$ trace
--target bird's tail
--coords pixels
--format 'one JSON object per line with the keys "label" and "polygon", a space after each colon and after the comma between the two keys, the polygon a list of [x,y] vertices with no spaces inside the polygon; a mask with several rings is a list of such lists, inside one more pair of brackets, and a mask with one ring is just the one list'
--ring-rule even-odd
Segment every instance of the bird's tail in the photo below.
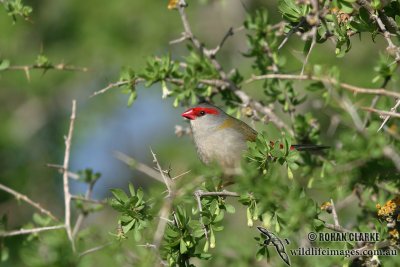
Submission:
{"label": "bird's tail", "polygon": [[320,151],[325,149],[329,149],[331,147],[327,146],[320,145],[306,144],[295,144],[297,145],[292,145],[290,149],[292,150],[303,151]]}

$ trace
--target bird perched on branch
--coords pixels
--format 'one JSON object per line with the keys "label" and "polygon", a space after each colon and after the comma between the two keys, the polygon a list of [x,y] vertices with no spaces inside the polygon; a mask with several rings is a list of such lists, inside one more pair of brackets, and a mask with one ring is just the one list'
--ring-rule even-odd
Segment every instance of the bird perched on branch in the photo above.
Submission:
{"label": "bird perched on branch", "polygon": [[[180,115],[185,118],[189,119],[195,143],[199,157],[204,164],[209,164],[215,160],[221,166],[225,174],[229,175],[238,173],[243,152],[247,149],[247,141],[256,141],[257,132],[244,122],[229,115],[219,108],[208,103],[202,103],[195,107],[189,109]],[[290,150],[307,151],[316,151],[329,148],[325,146],[311,145],[291,145]],[[270,146],[274,146],[273,141]]]}

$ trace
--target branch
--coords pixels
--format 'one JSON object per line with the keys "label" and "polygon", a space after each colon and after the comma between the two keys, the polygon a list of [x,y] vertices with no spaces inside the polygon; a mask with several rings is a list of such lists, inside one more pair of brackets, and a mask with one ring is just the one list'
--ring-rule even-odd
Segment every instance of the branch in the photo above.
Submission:
{"label": "branch", "polygon": [[235,193],[237,192],[232,192],[224,190],[219,192],[205,192],[201,190],[196,190],[194,193],[194,195],[196,199],[199,211],[200,221],[202,228],[205,234],[205,237],[208,241],[208,231],[206,227],[203,222],[202,209],[201,198],[205,196],[226,196],[239,197],[239,194]]}
{"label": "branch", "polygon": [[145,164],[139,162],[134,159],[123,153],[118,151],[114,151],[114,156],[118,159],[126,164],[132,168],[137,170],[160,182],[164,183],[164,180],[160,177],[158,172],[153,169]]}
{"label": "branch", "polygon": [[263,80],[268,79],[275,79],[298,80],[304,80],[317,81],[325,83],[332,85],[337,85],[346,90],[356,93],[374,95],[380,95],[389,96],[393,97],[400,98],[400,93],[383,89],[384,88],[367,88],[359,87],[345,83],[342,83],[333,78],[327,77],[321,77],[310,75],[303,75],[281,74],[267,74],[265,75],[255,76],[245,81],[245,84],[251,83],[255,81]]}
{"label": "branch", "polygon": [[281,43],[278,47],[277,49],[280,50],[285,44],[288,40],[292,34],[296,33],[301,26],[306,22],[306,19],[304,18],[302,18],[300,22],[290,30]]}
{"label": "branch", "polygon": [[400,51],[399,47],[395,46],[393,42],[390,37],[391,36],[390,32],[386,29],[385,25],[379,15],[375,14],[375,12],[368,1],[364,0],[357,0],[357,3],[361,6],[365,7],[369,13],[371,18],[376,21],[380,30],[381,30],[386,41],[388,45],[387,49],[389,53],[394,53],[395,55],[395,60],[397,64],[400,60]]}
{"label": "branch", "polygon": [[57,221],[59,222],[60,220],[48,210],[44,208],[38,203],[35,202],[25,195],[22,194],[0,183],[0,189],[8,193],[13,195],[18,199],[20,199],[24,201],[38,210],[42,213],[50,217],[52,220]]}
{"label": "branch", "polygon": [[337,212],[334,204],[333,199],[331,199],[330,202],[331,202],[332,210],[332,214],[334,221],[334,223],[336,227],[339,226],[340,228],[340,224],[338,218]]}
{"label": "branch", "polygon": [[[172,193],[171,184],[171,179],[166,177],[164,172],[161,167],[156,156],[152,150],[150,148],[151,153],[153,157],[153,162],[156,163],[156,167],[160,174],[167,188],[168,193],[167,197],[170,197]],[[166,216],[161,216],[164,217]]]}
{"label": "branch", "polygon": [[198,191],[197,191],[200,197],[207,196],[224,196],[239,197],[240,195],[238,193],[234,192],[227,191],[225,190],[217,192],[205,192],[200,190]]}
{"label": "branch", "polygon": [[343,232],[341,233],[347,232],[351,232],[350,230],[346,229],[339,225],[336,225],[324,222],[324,227],[331,230],[338,232]]}
{"label": "branch", "polygon": [[110,83],[104,88],[100,90],[94,92],[89,98],[91,98],[100,94],[102,94],[113,88],[120,87],[124,85],[126,85],[130,83],[134,83],[136,84],[145,80],[143,79],[137,79],[133,81],[129,81],[123,80],[125,81],[120,81],[112,83]]}
{"label": "branch", "polygon": [[[168,194],[166,197],[162,207],[161,208],[159,214],[160,219],[159,220],[156,231],[153,238],[153,244],[154,244],[156,248],[159,248],[167,225],[167,220],[161,218],[167,218],[171,212],[173,201],[176,196],[177,195],[173,192],[172,179],[169,177],[167,178],[165,173],[162,169],[154,152],[150,149],[151,153],[152,154],[154,163],[156,163],[156,167],[164,182],[167,188]],[[169,175],[169,171],[168,174]]]}
{"label": "branch", "polygon": [[234,31],[232,27],[231,26],[224,36],[221,41],[219,45],[215,48],[211,50],[210,51],[210,56],[215,56],[217,54],[224,44],[229,37],[234,35]]}
{"label": "branch", "polygon": [[[400,118],[400,114],[396,112],[390,112],[382,110],[379,110],[374,108],[366,107],[362,107],[362,109],[372,112],[374,112],[383,115],[387,115],[385,118],[384,122],[378,130],[379,131],[387,120],[385,119],[388,118],[391,116],[398,118]],[[397,102],[400,104],[400,101]],[[395,105],[398,106],[398,104]]]}
{"label": "branch", "polygon": [[86,72],[90,70],[86,67],[78,67],[71,65],[67,65],[63,63],[58,63],[60,64],[52,65],[42,65],[36,64],[30,65],[12,66],[10,66],[3,70],[22,70],[26,72],[27,71],[34,69],[52,70],[65,71],[75,71]]}
{"label": "branch", "polygon": [[[390,118],[390,116],[391,115],[387,114],[389,116],[386,116],[384,120],[378,130],[379,131],[381,130]],[[395,106],[391,108],[390,112],[391,110],[391,112],[395,112],[398,107],[400,104],[400,99],[397,99]]]}
{"label": "branch", "polygon": [[108,243],[98,246],[95,247],[87,250],[79,254],[79,258],[80,258],[89,254],[96,252],[113,244],[113,242],[108,242]]}
{"label": "branch", "polygon": [[[48,163],[47,166],[48,167],[57,169],[60,173],[63,173],[64,171],[63,166],[56,164],[52,164]],[[68,177],[75,180],[78,180],[80,177],[77,173],[71,172],[68,171]]]}
{"label": "branch", "polygon": [[312,51],[316,43],[317,29],[316,25],[315,27],[314,25],[312,29],[310,32],[311,35],[312,33],[312,39],[310,47],[308,52],[303,63],[300,75],[303,75],[304,73],[305,68],[307,64]]}
{"label": "branch", "polygon": [[22,229],[14,231],[6,232],[0,232],[0,237],[7,237],[19,235],[23,235],[35,233],[39,233],[39,232],[52,230],[63,229],[65,228],[65,225],[58,225],[54,226],[42,227],[30,229]]}
{"label": "branch", "polygon": [[64,63],[54,65],[52,64],[35,64],[31,65],[15,66],[10,66],[4,69],[4,71],[9,70],[7,71],[12,71],[16,70],[17,71],[24,71],[26,76],[27,80],[30,81],[30,72],[28,71],[35,69],[41,69],[45,71],[49,70],[66,71],[76,71],[87,72],[89,68],[83,67],[77,67],[69,65],[64,64]]}
{"label": "branch", "polygon": [[72,100],[72,112],[71,114],[68,135],[65,140],[65,151],[63,167],[63,186],[64,190],[65,210],[65,226],[68,236],[68,237],[71,242],[72,248],[75,252],[75,247],[71,227],[71,207],[70,203],[71,199],[71,195],[69,191],[69,183],[68,172],[70,153],[71,143],[74,127],[74,123],[76,115],[76,100]]}

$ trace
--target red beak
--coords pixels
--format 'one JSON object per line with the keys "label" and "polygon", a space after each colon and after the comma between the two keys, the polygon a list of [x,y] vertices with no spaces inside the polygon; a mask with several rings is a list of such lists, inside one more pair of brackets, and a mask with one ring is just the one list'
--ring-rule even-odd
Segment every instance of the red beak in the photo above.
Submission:
{"label": "red beak", "polygon": [[194,113],[193,109],[190,109],[181,114],[181,116],[186,118],[190,120],[194,120],[196,117]]}

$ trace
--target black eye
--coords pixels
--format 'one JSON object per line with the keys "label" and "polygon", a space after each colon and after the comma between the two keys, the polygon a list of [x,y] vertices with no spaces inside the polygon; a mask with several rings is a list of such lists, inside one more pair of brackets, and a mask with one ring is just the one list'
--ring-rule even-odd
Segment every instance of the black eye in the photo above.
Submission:
{"label": "black eye", "polygon": [[204,116],[206,114],[205,111],[200,111],[199,115],[200,113],[200,116]]}

